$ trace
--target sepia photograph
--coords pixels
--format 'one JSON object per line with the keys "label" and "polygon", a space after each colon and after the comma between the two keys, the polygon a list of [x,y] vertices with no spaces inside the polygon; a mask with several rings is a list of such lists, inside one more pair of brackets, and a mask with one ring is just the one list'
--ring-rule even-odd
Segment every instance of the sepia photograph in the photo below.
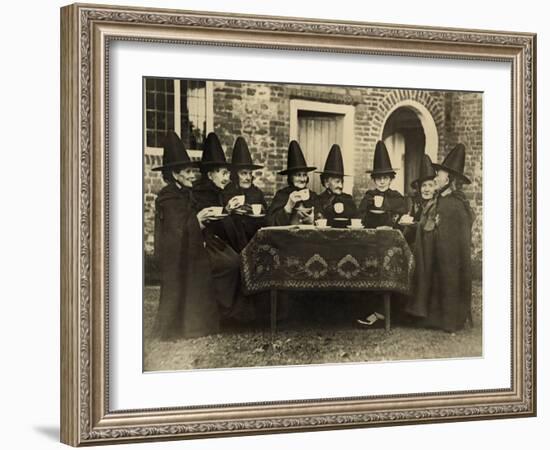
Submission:
{"label": "sepia photograph", "polygon": [[481,92],[259,82],[143,77],[143,371],[155,371],[443,359],[482,357],[483,121]]}

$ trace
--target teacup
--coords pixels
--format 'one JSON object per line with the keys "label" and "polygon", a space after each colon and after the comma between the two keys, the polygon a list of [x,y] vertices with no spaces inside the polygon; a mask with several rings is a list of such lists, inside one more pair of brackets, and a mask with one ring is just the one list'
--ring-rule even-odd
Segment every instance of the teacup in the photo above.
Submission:
{"label": "teacup", "polygon": [[352,218],[350,227],[353,228],[362,228],[362,222],[360,218]]}
{"label": "teacup", "polygon": [[261,214],[262,210],[262,204],[252,204],[251,206],[253,215],[257,216]]}
{"label": "teacup", "polygon": [[219,216],[223,214],[223,207],[219,206],[212,206],[214,207],[210,207],[211,214],[214,216]]}
{"label": "teacup", "polygon": [[317,219],[315,223],[319,228],[323,228],[327,227],[327,219],[323,218],[319,219]]}
{"label": "teacup", "polygon": [[309,189],[306,188],[299,191],[299,194],[302,201],[305,201],[309,200],[310,196]]}
{"label": "teacup", "polygon": [[375,195],[374,198],[374,203],[375,207],[379,208],[382,206],[384,199],[384,197],[380,195]]}

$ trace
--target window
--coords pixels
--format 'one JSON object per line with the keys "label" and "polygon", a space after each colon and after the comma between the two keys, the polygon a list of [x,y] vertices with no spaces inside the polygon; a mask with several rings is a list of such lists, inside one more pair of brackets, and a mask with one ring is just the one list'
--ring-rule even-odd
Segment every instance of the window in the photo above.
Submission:
{"label": "window", "polygon": [[208,114],[208,82],[204,81],[177,79],[147,78],[145,82],[145,136],[147,148],[161,148],[163,139],[168,130],[174,130],[181,138],[186,148],[190,150],[200,149],[207,133],[211,129],[208,125],[211,114]]}

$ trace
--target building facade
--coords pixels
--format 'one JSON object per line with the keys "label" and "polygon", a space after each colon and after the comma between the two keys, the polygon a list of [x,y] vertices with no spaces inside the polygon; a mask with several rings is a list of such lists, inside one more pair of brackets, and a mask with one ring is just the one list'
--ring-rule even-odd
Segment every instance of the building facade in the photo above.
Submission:
{"label": "building facade", "polygon": [[[482,263],[482,93],[467,92],[259,83],[227,81],[203,81],[148,79],[144,81],[145,99],[144,122],[144,249],[147,256],[153,252],[154,201],[163,184],[160,174],[150,168],[160,165],[162,156],[161,137],[168,129],[176,129],[194,158],[200,158],[200,144],[209,131],[217,132],[229,160],[236,137],[243,136],[247,142],[255,162],[265,167],[255,173],[255,184],[263,190],[269,203],[275,192],[286,184],[286,178],[276,173],[286,167],[287,148],[291,139],[298,140],[309,164],[321,170],[331,145],[338,142],[343,150],[346,174],[345,191],[351,193],[358,204],[372,182],[366,171],[371,168],[375,145],[378,140],[385,140],[394,167],[399,168],[391,187],[405,194],[410,193],[410,183],[417,174],[419,160],[425,151],[434,162],[441,161],[454,145],[461,142],[466,148],[465,174],[473,181],[463,189],[476,215],[473,228],[472,255],[474,262]],[[318,174],[311,173],[310,188],[321,190]]]}

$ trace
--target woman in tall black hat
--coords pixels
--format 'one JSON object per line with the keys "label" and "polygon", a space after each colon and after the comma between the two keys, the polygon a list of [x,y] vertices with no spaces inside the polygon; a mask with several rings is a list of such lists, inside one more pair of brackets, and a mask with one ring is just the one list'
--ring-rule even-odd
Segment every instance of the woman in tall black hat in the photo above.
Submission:
{"label": "woman in tall black hat", "polygon": [[429,203],[433,203],[436,191],[435,177],[436,173],[429,156],[424,154],[420,165],[418,178],[414,180],[411,184],[414,194],[407,198],[408,202],[408,213],[402,216],[399,221],[399,225],[401,225],[404,236],[411,248],[414,248],[417,226],[421,218],[422,213]]}
{"label": "woman in tall black hat", "polygon": [[435,178],[438,190],[435,202],[424,209],[417,232],[415,251],[416,270],[415,275],[414,297],[406,308],[407,312],[421,319],[420,324],[425,326],[438,328],[450,332],[460,330],[471,317],[471,229],[474,217],[468,201],[461,189],[462,184],[469,184],[470,180],[464,175],[465,157],[465,147],[461,143],[454,147],[441,164],[434,164],[437,174]]}
{"label": "woman in tall black hat", "polygon": [[210,262],[204,246],[200,226],[192,206],[191,195],[191,188],[195,178],[195,168],[197,164],[191,161],[180,139],[175,132],[171,131],[165,137],[162,166],[154,168],[153,171],[162,171],[162,176],[166,184],[160,191],[155,201],[155,255],[159,264],[161,285],[160,298],[155,324],[155,331],[163,340],[181,337],[194,337],[217,332],[219,327],[218,310],[212,285]]}
{"label": "woman in tall black hat", "polygon": [[234,145],[231,162],[232,166],[231,171],[231,182],[224,188],[224,197],[226,203],[235,197],[239,197],[244,198],[244,203],[234,210],[234,220],[241,223],[246,234],[247,242],[251,239],[258,229],[265,225],[265,213],[267,209],[267,205],[263,193],[254,183],[253,171],[264,167],[253,163],[248,146],[244,138],[239,136]]}
{"label": "woman in tall black hat", "polygon": [[347,225],[350,219],[356,217],[357,213],[357,208],[351,195],[343,192],[343,183],[345,174],[342,155],[340,147],[335,143],[331,148],[327,157],[323,171],[320,173],[321,183],[326,189],[318,196],[319,207],[318,216],[327,219],[329,226],[335,226],[336,222],[341,221]]}
{"label": "woman in tall black hat", "polygon": [[375,148],[373,166],[373,170],[366,173],[371,173],[371,177],[376,187],[366,191],[365,195],[359,207],[359,216],[362,220],[364,226],[368,228],[376,228],[380,226],[384,226],[395,227],[398,219],[407,212],[407,206],[405,198],[398,191],[391,189],[391,183],[396,174],[395,169],[392,167],[390,158],[384,142],[378,141]]}
{"label": "woman in tall black hat", "polygon": [[[392,165],[386,146],[382,141],[378,141],[375,148],[373,166],[371,173],[371,178],[375,185],[375,189],[367,190],[360,204],[358,214],[366,228],[389,227],[397,227],[397,220],[407,212],[407,203],[402,194],[390,187],[396,173]],[[382,308],[382,298],[374,299],[365,307],[369,310],[362,318],[357,320],[358,325],[365,327],[379,327],[383,325],[384,315],[379,312]],[[397,305],[394,301],[391,305]]]}
{"label": "woman in tall black hat", "polygon": [[277,191],[269,208],[267,215],[267,220],[270,225],[312,224],[314,219],[315,209],[317,205],[317,195],[312,191],[307,188],[309,181],[308,173],[315,170],[316,167],[308,166],[301,149],[297,141],[291,141],[288,149],[287,164],[287,169],[279,172],[279,174],[287,176],[287,180],[288,186]]}
{"label": "woman in tall black hat", "polygon": [[203,232],[206,249],[209,256],[213,275],[215,292],[222,317],[230,317],[234,312],[239,284],[239,273],[240,261],[238,252],[246,243],[246,237],[244,231],[240,225],[234,221],[230,214],[237,204],[234,198],[226,202],[223,191],[229,182],[231,164],[227,162],[222,147],[216,134],[210,132],[205,141],[200,165],[200,169],[203,176],[201,182],[195,185],[193,189],[194,207]]}

